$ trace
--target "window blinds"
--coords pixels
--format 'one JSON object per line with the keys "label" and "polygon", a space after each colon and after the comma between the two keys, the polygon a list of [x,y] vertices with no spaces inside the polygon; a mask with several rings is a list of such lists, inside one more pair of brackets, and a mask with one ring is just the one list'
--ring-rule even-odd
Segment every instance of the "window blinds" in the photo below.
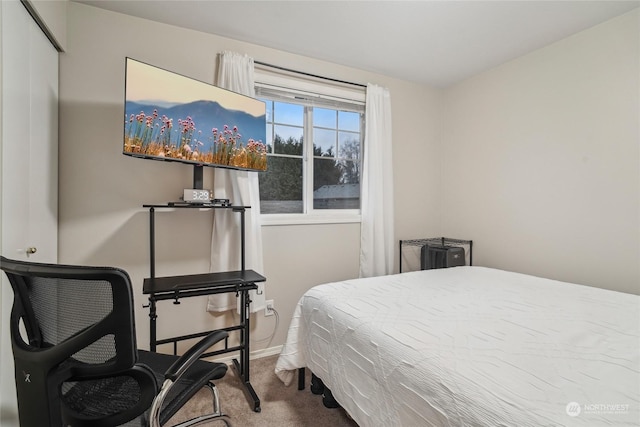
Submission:
{"label": "window blinds", "polygon": [[347,111],[364,112],[365,100],[365,88],[312,77],[302,74],[256,65],[255,75],[256,97],[263,97],[275,100],[311,106],[333,108]]}

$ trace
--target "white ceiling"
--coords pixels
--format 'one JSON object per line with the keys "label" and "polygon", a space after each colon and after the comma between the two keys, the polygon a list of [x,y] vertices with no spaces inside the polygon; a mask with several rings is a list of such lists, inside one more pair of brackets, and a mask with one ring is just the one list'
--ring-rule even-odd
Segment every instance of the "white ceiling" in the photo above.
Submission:
{"label": "white ceiling", "polygon": [[[235,39],[411,81],[444,87],[622,14],[640,6],[640,0],[628,1],[401,1],[271,1],[264,0],[244,1],[142,0],[71,0],[126,14]],[[269,58],[255,58],[267,62]]]}

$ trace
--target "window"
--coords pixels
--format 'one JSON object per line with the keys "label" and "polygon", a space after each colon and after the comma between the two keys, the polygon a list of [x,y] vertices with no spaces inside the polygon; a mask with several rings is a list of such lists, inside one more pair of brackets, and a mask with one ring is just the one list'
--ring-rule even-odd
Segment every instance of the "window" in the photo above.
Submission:
{"label": "window", "polygon": [[267,171],[259,173],[261,214],[286,214],[319,218],[337,214],[342,216],[349,215],[357,218],[360,207],[360,185],[361,155],[363,147],[364,103],[349,102],[319,95],[281,89],[258,87],[257,96],[267,104]]}

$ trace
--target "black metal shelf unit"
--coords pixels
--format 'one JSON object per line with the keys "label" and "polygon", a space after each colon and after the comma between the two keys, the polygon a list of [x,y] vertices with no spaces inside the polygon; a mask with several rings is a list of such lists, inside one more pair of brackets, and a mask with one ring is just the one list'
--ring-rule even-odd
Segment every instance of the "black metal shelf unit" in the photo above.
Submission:
{"label": "black metal shelf unit", "polygon": [[417,246],[421,247],[428,244],[445,246],[460,247],[464,248],[468,246],[469,254],[469,265],[473,265],[472,263],[473,257],[472,259],[473,240],[465,240],[442,237],[435,237],[433,238],[425,238],[417,239],[399,240],[399,272],[402,273],[402,256],[403,246]]}
{"label": "black metal shelf unit", "polygon": [[[225,340],[223,349],[204,353],[201,357],[206,357],[239,351],[239,359],[233,358],[233,365],[243,383],[247,399],[255,412],[261,412],[260,401],[250,382],[249,358],[250,352],[250,335],[249,312],[250,302],[249,291],[257,289],[256,283],[267,281],[265,277],[252,270],[245,269],[245,211],[250,206],[238,206],[214,204],[189,204],[177,202],[159,205],[155,204],[142,205],[149,210],[150,242],[150,276],[143,281],[143,294],[149,295],[150,341],[150,351],[156,351],[158,345],[173,344],[173,350],[176,355],[178,342],[205,336],[211,331],[207,331],[161,339],[157,339],[157,301],[172,300],[177,304],[181,298],[234,292],[241,299],[240,304],[241,309],[239,322],[235,325],[221,329],[228,331],[239,331],[239,345],[229,347],[228,340]],[[180,209],[182,208],[194,208],[227,209],[240,214],[241,242],[241,269],[236,271],[156,277],[155,270],[155,209]]]}

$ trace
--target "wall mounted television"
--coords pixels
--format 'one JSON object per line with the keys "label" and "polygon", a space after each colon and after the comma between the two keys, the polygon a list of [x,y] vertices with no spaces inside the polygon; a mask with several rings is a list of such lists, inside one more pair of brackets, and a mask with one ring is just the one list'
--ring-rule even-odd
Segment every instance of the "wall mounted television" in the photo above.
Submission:
{"label": "wall mounted television", "polygon": [[130,58],[126,58],[125,71],[125,113],[123,154],[141,158],[188,163],[194,166],[194,188],[202,188],[202,168],[206,166],[255,171],[265,171],[267,165],[266,148],[264,144],[266,137],[266,104],[259,100],[141,62]]}

